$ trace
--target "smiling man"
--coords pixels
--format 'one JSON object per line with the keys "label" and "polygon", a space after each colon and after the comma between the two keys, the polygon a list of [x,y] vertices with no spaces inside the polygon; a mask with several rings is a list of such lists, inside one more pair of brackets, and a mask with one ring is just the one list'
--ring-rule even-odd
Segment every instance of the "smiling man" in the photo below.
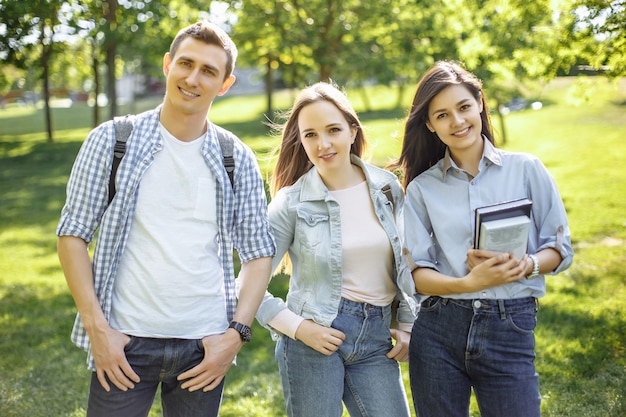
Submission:
{"label": "smiling man", "polygon": [[[116,195],[109,204],[108,187],[116,138],[114,122],[109,121],[91,131],[77,155],[68,183],[66,201],[57,230],[59,259],[78,310],[72,341],[89,352],[87,362],[92,374],[87,416],[147,416],[159,385],[165,417],[218,416],[225,376],[241,347],[251,338],[250,326],[267,287],[275,245],[267,222],[265,189],[253,152],[234,135],[211,122],[207,117],[215,97],[226,93],[235,81],[233,70],[238,53],[227,33],[209,23],[201,22],[180,30],[162,61],[167,89],[161,106],[133,117],[133,129],[116,176]],[[232,184],[225,169],[220,142],[232,142],[235,167]],[[241,260],[239,302],[236,298],[232,250],[236,248]],[[92,263],[87,249],[99,232]]]}

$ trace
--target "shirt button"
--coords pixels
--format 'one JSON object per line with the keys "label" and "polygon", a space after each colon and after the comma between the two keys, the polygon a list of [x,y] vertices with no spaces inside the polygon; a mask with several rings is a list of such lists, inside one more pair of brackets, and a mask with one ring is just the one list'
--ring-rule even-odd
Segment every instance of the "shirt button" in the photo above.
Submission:
{"label": "shirt button", "polygon": [[473,304],[475,308],[479,308],[483,305],[482,304],[479,300],[475,300]]}

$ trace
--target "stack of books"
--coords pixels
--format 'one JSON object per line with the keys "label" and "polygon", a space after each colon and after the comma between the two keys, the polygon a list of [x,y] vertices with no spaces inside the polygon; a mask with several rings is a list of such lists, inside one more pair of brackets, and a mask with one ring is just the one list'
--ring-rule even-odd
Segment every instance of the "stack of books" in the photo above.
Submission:
{"label": "stack of books", "polygon": [[492,251],[512,253],[519,261],[527,252],[528,241],[530,228],[530,217],[532,202],[527,198],[503,202],[492,205],[480,207],[475,210],[474,248]]}

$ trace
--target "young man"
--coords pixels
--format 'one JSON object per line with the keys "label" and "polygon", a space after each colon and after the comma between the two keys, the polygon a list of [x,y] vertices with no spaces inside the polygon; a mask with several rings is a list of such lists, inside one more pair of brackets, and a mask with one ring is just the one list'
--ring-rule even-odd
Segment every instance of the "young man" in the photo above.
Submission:
{"label": "young man", "polygon": [[[90,132],[77,157],[67,187],[67,198],[57,230],[59,258],[79,314],[71,338],[80,347],[88,351],[88,367],[93,371],[87,416],[147,416],[160,383],[164,416],[217,416],[223,390],[223,380],[241,347],[250,337],[249,327],[266,290],[275,248],[266,216],[266,198],[262,179],[253,152],[235,136],[210,122],[207,116],[214,98],[225,93],[236,80],[232,73],[238,53],[228,34],[211,24],[201,22],[180,30],[163,59],[163,70],[167,80],[164,100],[157,108],[136,116],[125,154],[117,173],[115,198],[108,204],[108,187],[115,142],[114,122],[105,123]],[[223,166],[219,136],[233,140],[235,167],[233,187]],[[236,297],[232,251],[234,246],[241,259],[239,302]],[[92,266],[87,248],[99,228]]]}

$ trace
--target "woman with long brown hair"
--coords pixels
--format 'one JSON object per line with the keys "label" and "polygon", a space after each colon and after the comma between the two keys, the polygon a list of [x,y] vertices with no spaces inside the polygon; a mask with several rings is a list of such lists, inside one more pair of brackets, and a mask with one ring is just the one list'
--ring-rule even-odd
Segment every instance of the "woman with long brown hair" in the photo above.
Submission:
{"label": "woman with long brown hair", "polygon": [[[396,166],[403,169],[406,192],[404,215],[407,245],[416,291],[422,307],[413,327],[409,365],[413,398],[417,415],[421,417],[468,417],[471,389],[474,389],[482,417],[535,417],[540,415],[540,394],[534,360],[534,330],[536,322],[537,301],[546,291],[545,275],[559,273],[570,266],[573,255],[566,213],[554,180],[540,161],[532,155],[504,151],[495,147],[485,93],[477,77],[455,62],[437,62],[423,77],[418,86],[406,124],[402,152]],[[518,259],[513,254],[473,249],[474,211],[480,207],[523,198],[532,200],[527,253]]]}
{"label": "woman with long brown hair", "polygon": [[[257,315],[259,322],[272,330],[277,339],[276,353],[288,415],[300,417],[341,417],[343,402],[352,416],[410,416],[409,409],[398,362],[407,360],[410,329],[415,316],[414,289],[410,274],[402,261],[400,234],[395,222],[404,200],[401,186],[394,174],[366,163],[360,158],[366,146],[366,138],[360,122],[345,94],[332,84],[318,83],[303,90],[298,97],[282,130],[282,143],[272,183],[273,198],[269,206],[269,218],[276,240],[277,254],[272,267],[276,267],[287,252],[292,265],[289,290],[286,301],[267,293]],[[391,328],[393,300],[399,300],[398,328]]]}

